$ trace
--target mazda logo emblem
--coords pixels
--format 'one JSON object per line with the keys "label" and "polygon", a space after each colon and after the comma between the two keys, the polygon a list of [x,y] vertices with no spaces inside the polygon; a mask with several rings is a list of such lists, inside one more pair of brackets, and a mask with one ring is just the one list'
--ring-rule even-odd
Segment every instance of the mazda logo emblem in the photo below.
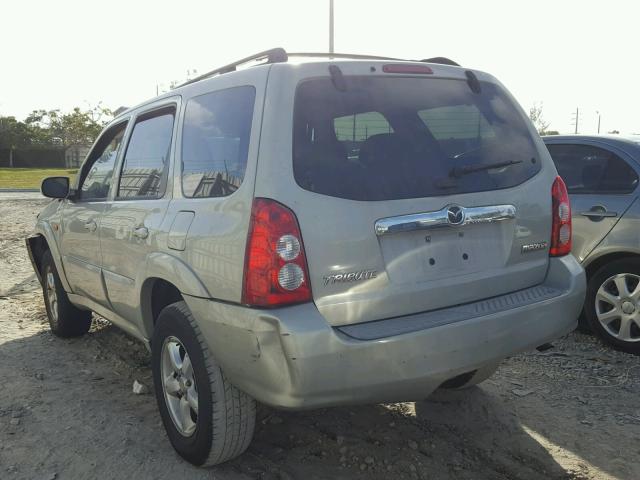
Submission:
{"label": "mazda logo emblem", "polygon": [[460,225],[464,222],[465,218],[465,214],[463,208],[459,206],[450,206],[447,211],[447,216],[449,224],[454,225]]}

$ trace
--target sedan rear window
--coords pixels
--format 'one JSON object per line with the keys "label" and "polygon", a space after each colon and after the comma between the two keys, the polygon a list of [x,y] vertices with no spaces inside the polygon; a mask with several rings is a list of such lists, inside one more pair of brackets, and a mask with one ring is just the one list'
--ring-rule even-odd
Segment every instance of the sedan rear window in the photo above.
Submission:
{"label": "sedan rear window", "polygon": [[388,200],[484,191],[512,187],[525,181],[541,170],[538,154],[523,116],[498,85],[481,81],[481,93],[473,93],[465,80],[403,77],[366,77],[346,76],[346,89],[338,90],[329,77],[304,81],[298,87],[295,101],[293,158],[295,179],[301,187],[317,193],[355,200]]}

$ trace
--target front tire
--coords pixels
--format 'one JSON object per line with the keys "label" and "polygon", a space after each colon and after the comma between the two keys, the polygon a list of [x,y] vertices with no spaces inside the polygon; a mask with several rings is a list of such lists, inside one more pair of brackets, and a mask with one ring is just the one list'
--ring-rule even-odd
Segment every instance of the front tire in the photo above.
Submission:
{"label": "front tire", "polygon": [[54,262],[50,252],[48,250],[42,255],[41,266],[41,273],[43,294],[45,306],[51,330],[57,336],[65,338],[80,336],[88,332],[91,326],[92,321],[91,312],[79,309],[71,303],[62,285]]}
{"label": "front tire", "polygon": [[213,358],[196,322],[186,304],[182,300],[166,307],[159,313],[152,339],[152,365],[156,398],[164,426],[172,446],[186,461],[199,466],[212,466],[236,457],[245,451],[252,439],[255,425],[256,409],[255,400],[229,383]]}
{"label": "front tire", "polygon": [[619,350],[638,355],[640,351],[640,259],[632,258],[625,258],[610,262],[599,269],[589,279],[584,311],[591,329],[610,345]]}

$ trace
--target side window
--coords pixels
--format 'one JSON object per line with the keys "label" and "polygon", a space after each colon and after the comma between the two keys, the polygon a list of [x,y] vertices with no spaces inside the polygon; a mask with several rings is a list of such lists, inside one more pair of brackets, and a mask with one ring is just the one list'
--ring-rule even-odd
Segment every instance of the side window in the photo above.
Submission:
{"label": "side window", "polygon": [[569,193],[630,193],[635,189],[638,183],[638,177],[634,170],[622,159],[614,153],[604,149],[588,145],[570,145],[546,145],[553,159],[559,174],[565,182]]}
{"label": "side window", "polygon": [[126,122],[113,127],[103,134],[95,148],[90,155],[85,166],[82,173],[84,175],[79,186],[78,192],[79,200],[84,201],[92,200],[97,201],[106,199],[108,195],[113,176],[115,164],[124,136],[126,126]]}
{"label": "side window", "polygon": [[239,188],[243,180],[246,168],[255,98],[255,88],[251,86],[243,86],[210,93],[193,98],[187,103],[184,121],[182,144],[182,185],[184,197],[221,197],[229,195]]}
{"label": "side window", "polygon": [[136,121],[126,149],[117,195],[120,198],[139,197],[146,198],[159,198],[164,194],[165,188],[175,113],[175,107],[170,107],[141,116]]}

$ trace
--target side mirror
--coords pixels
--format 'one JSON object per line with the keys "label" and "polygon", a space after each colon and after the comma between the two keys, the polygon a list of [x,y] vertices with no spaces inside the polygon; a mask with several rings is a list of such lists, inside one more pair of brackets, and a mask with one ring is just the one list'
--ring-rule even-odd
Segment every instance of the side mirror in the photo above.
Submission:
{"label": "side mirror", "polygon": [[41,192],[43,196],[51,198],[55,198],[60,199],[67,198],[69,191],[69,177],[48,177],[43,180],[41,186]]}

